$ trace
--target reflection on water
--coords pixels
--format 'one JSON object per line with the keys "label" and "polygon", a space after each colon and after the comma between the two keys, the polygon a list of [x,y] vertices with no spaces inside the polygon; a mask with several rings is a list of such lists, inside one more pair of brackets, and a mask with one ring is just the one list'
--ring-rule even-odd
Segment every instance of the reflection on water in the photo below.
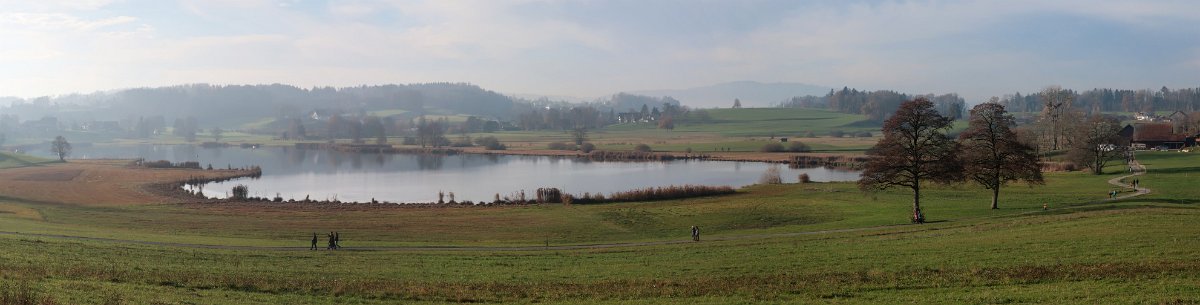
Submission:
{"label": "reflection on water", "polygon": [[[263,176],[255,181],[247,179],[207,185],[204,190],[207,195],[222,197],[236,184],[248,185],[252,196],[273,197],[278,193],[286,199],[302,199],[309,195],[313,200],[334,199],[365,202],[372,199],[395,202],[435,202],[439,191],[454,192],[458,200],[489,201],[497,194],[505,195],[524,190],[529,191],[542,187],[556,187],[570,193],[599,192],[608,193],[646,187],[689,184],[742,186],[753,184],[770,165],[765,163],[704,161],[637,162],[595,162],[570,158],[535,156],[476,155],[472,154],[450,155],[354,153],[325,150],[308,150],[289,147],[241,148],[208,148],[189,145],[95,145],[76,148],[72,155],[76,158],[144,158],[148,160],[193,161],[219,168],[259,165],[263,170]],[[813,181],[850,181],[858,179],[859,172],[820,168],[790,169],[785,166],[780,168],[784,182],[795,182],[800,173],[807,173]],[[30,151],[34,154],[50,157],[49,151]]]}

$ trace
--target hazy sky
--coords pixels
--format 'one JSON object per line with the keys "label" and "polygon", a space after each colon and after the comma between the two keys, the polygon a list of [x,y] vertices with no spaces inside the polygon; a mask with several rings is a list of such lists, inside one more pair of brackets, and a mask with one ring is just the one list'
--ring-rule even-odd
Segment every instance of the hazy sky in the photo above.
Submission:
{"label": "hazy sky", "polygon": [[685,88],[729,81],[800,82],[826,86],[900,90],[913,93],[958,92],[973,102],[987,96],[1030,91],[1051,84],[1083,89],[1096,87],[1145,88],[1200,86],[1200,1],[1056,1],[1034,0],[974,1],[654,1],[452,1],[160,0],[0,0],[0,94],[25,97],[135,87],[195,83],[236,84],[286,83],[304,87],[417,82],[470,82],[499,92],[587,96],[602,96],[622,90]]}

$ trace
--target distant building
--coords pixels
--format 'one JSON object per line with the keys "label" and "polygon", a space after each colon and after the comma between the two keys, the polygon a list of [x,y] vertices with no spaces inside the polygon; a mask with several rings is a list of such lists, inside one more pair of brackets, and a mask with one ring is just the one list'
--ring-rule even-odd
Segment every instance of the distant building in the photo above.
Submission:
{"label": "distant building", "polygon": [[1177,149],[1194,146],[1196,145],[1196,135],[1180,134],[1175,132],[1174,125],[1167,123],[1142,123],[1134,125],[1134,129],[1131,146],[1137,148],[1155,148],[1164,147],[1168,149]]}
{"label": "distant building", "polygon": [[618,122],[623,123],[648,122],[655,121],[655,118],[651,116],[644,116],[639,112],[624,112],[618,114]]}
{"label": "distant building", "polygon": [[122,132],[123,130],[120,125],[118,121],[92,121],[90,122],[86,122],[81,125],[82,130],[94,132]]}

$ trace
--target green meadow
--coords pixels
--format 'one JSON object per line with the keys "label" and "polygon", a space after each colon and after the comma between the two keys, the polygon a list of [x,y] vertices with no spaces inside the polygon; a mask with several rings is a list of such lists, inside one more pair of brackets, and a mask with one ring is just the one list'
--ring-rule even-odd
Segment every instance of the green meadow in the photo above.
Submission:
{"label": "green meadow", "polygon": [[[150,205],[119,207],[77,207],[3,199],[0,221],[1,234],[0,271],[4,295],[71,304],[275,304],[281,303],[370,304],[470,302],[503,303],[681,303],[717,304],[740,303],[1149,303],[1182,304],[1200,302],[1200,238],[1195,181],[1200,172],[1200,153],[1157,152],[1138,155],[1150,171],[1139,178],[1152,194],[1108,202],[1106,180],[1122,175],[1123,163],[1108,167],[1110,174],[1048,173],[1045,186],[1010,185],[1002,194],[1001,210],[988,210],[988,192],[970,184],[935,187],[922,198],[931,224],[908,225],[909,193],[899,190],[864,195],[851,183],[792,184],[748,187],[730,196],[637,203],[459,208],[402,208],[375,210],[241,209],[192,205]],[[341,231],[346,248],[338,251],[252,247],[307,247],[311,232]],[[702,242],[686,241],[690,225],[701,226]]]}

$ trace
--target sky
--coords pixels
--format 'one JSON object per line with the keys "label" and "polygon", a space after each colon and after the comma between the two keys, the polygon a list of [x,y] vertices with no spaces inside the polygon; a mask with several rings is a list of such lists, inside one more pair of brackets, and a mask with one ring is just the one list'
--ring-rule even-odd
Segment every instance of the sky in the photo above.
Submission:
{"label": "sky", "polygon": [[959,93],[972,102],[1018,91],[1026,93],[1051,85],[1080,89],[1103,87],[1130,89],[1200,87],[1200,1],[1007,0],[909,1],[738,1],[672,0],[554,1],[548,0],[416,1],[201,0],[0,0],[0,96],[27,97],[197,83],[226,84],[289,84],[302,87],[425,82],[465,82],[503,93],[596,97],[623,91],[690,88],[731,81],[794,82],[825,86],[923,93]]}

